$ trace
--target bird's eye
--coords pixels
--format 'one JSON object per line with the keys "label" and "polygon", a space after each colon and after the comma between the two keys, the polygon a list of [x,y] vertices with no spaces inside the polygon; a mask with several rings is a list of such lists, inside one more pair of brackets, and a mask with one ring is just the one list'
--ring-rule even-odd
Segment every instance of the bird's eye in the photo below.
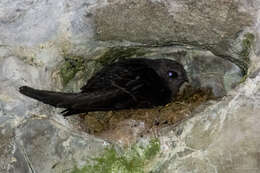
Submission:
{"label": "bird's eye", "polygon": [[169,71],[168,73],[168,77],[171,78],[177,78],[178,77],[178,73],[173,71]]}

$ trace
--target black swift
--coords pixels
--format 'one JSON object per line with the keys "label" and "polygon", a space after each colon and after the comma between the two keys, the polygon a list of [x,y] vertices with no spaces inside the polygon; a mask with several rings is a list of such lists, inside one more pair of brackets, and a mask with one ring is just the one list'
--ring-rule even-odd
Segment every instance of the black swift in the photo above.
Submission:
{"label": "black swift", "polygon": [[91,78],[88,80],[86,85],[81,88],[81,92],[77,93],[66,93],[34,89],[27,86],[23,86],[19,88],[20,93],[55,107],[62,108],[66,109],[62,112],[64,116],[95,111],[103,111],[140,108],[151,108],[157,106],[165,105],[175,98],[181,85],[187,80],[188,82],[186,73],[182,65],[175,61],[166,59],[156,59],[154,60],[142,58],[137,58],[133,59],[128,59],[119,61],[106,66],[98,72]]}

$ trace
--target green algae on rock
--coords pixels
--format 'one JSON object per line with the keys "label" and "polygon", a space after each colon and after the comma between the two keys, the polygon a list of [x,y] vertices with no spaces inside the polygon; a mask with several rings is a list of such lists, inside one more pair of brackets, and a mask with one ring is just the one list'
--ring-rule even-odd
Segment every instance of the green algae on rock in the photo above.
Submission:
{"label": "green algae on rock", "polygon": [[65,60],[60,69],[60,73],[63,83],[64,86],[66,86],[70,80],[74,78],[77,72],[84,70],[85,66],[84,65],[84,61],[83,57],[72,56],[72,57],[67,56],[63,58]]}
{"label": "green algae on rock", "polygon": [[242,44],[241,42],[242,46],[242,49],[240,53],[241,56],[245,58],[244,59],[248,62],[249,62],[249,55],[251,51],[253,42],[255,38],[255,36],[251,33],[246,33],[243,37]]}
{"label": "green algae on rock", "polygon": [[144,173],[145,169],[145,167],[149,161],[151,161],[160,151],[160,143],[159,139],[155,138],[149,141],[148,145],[144,146],[141,146],[136,144],[131,147],[125,151],[124,152],[120,152],[114,147],[110,147],[105,149],[104,153],[101,156],[94,158],[87,162],[87,164],[83,168],[79,168],[75,167],[72,173],[111,173],[115,172],[132,173]]}

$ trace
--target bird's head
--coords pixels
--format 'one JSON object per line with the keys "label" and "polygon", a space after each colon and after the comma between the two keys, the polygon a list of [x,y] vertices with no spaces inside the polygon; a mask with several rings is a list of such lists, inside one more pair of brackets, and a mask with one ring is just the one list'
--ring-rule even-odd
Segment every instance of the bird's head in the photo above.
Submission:
{"label": "bird's head", "polygon": [[188,82],[188,80],[186,72],[181,64],[175,61],[167,59],[159,59],[155,61],[157,61],[159,66],[155,69],[158,74],[164,81],[171,91],[172,95],[172,97],[174,97],[176,96],[178,92],[180,87],[186,82]]}

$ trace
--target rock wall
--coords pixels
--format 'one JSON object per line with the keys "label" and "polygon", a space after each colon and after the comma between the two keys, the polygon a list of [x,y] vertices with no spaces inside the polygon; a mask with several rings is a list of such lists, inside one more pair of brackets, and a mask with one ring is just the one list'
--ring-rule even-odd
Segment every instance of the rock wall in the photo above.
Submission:
{"label": "rock wall", "polygon": [[[23,96],[18,93],[18,87],[22,85],[29,85],[40,89],[63,90],[75,91],[100,67],[118,58],[142,56],[152,58],[169,58],[174,59],[182,63],[187,71],[193,87],[208,87],[212,89],[215,96],[220,97],[227,96],[217,101],[212,101],[198,108],[193,118],[184,122],[176,127],[168,127],[160,130],[161,152],[160,156],[152,165],[153,172],[249,172],[259,172],[259,131],[260,89],[260,60],[260,14],[259,10],[260,5],[259,1],[221,0],[138,0],[51,0],[1,0],[0,5],[0,159],[0,172],[70,172],[75,164],[82,167],[86,159],[98,154],[110,143],[80,131],[69,120],[65,120],[59,113],[59,111]],[[83,60],[74,68],[69,64],[77,59]]]}

